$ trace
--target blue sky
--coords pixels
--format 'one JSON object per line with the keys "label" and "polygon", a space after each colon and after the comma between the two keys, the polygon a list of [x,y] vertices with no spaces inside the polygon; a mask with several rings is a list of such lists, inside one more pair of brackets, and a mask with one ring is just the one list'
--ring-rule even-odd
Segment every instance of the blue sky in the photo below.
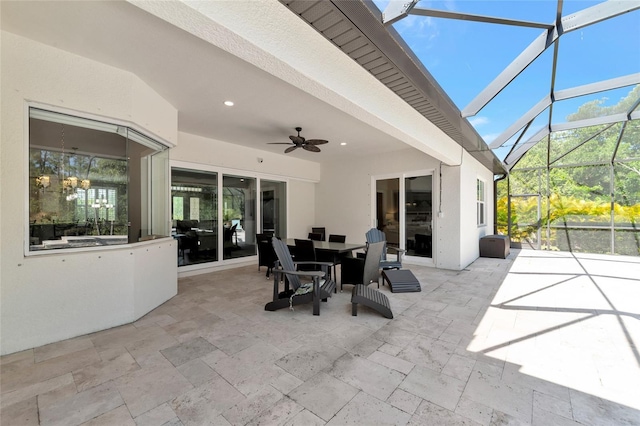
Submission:
{"label": "blue sky", "polygon": [[[471,101],[543,31],[539,29],[482,23],[411,15],[393,24],[396,29],[461,111]],[[555,83],[556,90],[574,87],[603,80],[640,72],[640,12],[639,10],[565,34],[561,37]],[[549,48],[486,107],[469,120],[488,144],[511,124],[549,93],[554,48]],[[556,0],[516,1],[439,0],[435,1],[421,0],[417,7],[547,23],[554,22],[557,4]],[[565,122],[568,114],[575,112],[579,106],[593,99],[606,99],[606,105],[614,104],[627,95],[631,88],[624,88],[554,104],[553,123]],[[563,16],[596,5],[602,1],[578,1],[564,0]],[[547,112],[531,126],[530,135],[538,130],[549,117]],[[383,12],[389,0],[374,0]]]}

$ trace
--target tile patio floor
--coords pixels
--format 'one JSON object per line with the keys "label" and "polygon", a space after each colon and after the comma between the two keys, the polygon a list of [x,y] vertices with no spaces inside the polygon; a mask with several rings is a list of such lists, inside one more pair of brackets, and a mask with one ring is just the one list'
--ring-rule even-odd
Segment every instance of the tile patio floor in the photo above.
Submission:
{"label": "tile patio floor", "polygon": [[311,305],[296,306],[295,311],[264,312],[263,307],[271,295],[272,285],[253,265],[179,280],[179,294],[135,323],[2,357],[1,362],[1,425],[8,425],[285,425],[406,425],[532,424],[537,425],[640,425],[640,258],[617,257],[514,250],[507,260],[481,258],[461,272],[411,266],[424,287],[421,293],[394,294],[382,289],[389,297],[395,317],[392,321],[362,306],[357,317],[351,317],[350,286],[321,306],[321,316],[311,316]]}

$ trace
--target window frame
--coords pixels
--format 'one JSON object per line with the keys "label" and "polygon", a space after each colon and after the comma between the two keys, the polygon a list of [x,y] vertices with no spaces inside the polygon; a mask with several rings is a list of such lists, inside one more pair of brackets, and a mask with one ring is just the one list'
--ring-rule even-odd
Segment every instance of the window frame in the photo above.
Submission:
{"label": "window frame", "polygon": [[[173,169],[182,169],[197,172],[212,172],[217,173],[218,195],[218,213],[217,220],[221,227],[224,221],[223,212],[224,202],[222,194],[224,189],[223,180],[224,176],[234,176],[234,177],[255,179],[256,183],[255,185],[256,197],[254,210],[256,219],[256,230],[262,232],[262,206],[260,200],[260,196],[263,180],[282,183],[286,184],[284,193],[286,223],[285,236],[281,236],[286,239],[286,233],[288,229],[290,214],[290,191],[291,179],[284,176],[241,169],[237,169],[211,164],[195,163],[191,161],[177,160],[170,160],[170,197],[171,193]],[[224,259],[219,255],[218,260],[209,262],[180,265],[178,268],[179,273],[188,272],[218,267],[224,265],[246,262],[252,258],[257,258],[257,251],[255,255],[228,259]]]}
{"label": "window frame", "polygon": [[486,181],[478,177],[476,180],[476,206],[477,204],[476,221],[477,227],[483,227],[487,226],[486,193]]}
{"label": "window frame", "polygon": [[[112,117],[103,116],[81,111],[69,109],[34,101],[25,101],[23,111],[23,164],[24,168],[23,185],[23,204],[24,208],[23,223],[23,256],[26,257],[73,253],[83,253],[95,251],[116,250],[121,250],[138,243],[145,243],[145,240],[123,244],[83,247],[64,248],[45,250],[30,250],[30,201],[29,190],[31,177],[30,172],[31,135],[30,128],[31,109],[36,109],[49,113],[69,116],[81,120],[92,120],[99,126],[102,122],[107,127],[123,127],[132,134],[136,134],[140,137],[148,139],[162,148],[153,154],[168,153],[175,144],[143,128],[136,123]],[[149,187],[148,194],[141,199],[142,204],[148,203],[147,210],[151,210],[151,191]],[[163,208],[165,215],[169,217],[171,208],[169,202],[165,202]],[[169,220],[165,225],[168,234],[158,238],[170,238],[171,223]],[[149,179],[152,171],[148,170],[142,179]],[[166,160],[166,176],[171,172]],[[150,215],[147,219],[152,224],[152,219]],[[168,186],[164,191],[169,194]],[[139,140],[134,142],[143,145]],[[171,200],[167,194],[166,199]]]}

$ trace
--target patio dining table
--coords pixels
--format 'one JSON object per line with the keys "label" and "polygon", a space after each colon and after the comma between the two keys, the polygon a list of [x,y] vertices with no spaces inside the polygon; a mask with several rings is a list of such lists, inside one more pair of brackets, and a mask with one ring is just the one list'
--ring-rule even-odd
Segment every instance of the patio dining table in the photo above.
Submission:
{"label": "patio dining table", "polygon": [[[324,254],[335,259],[344,256],[350,256],[350,253],[354,250],[362,249],[366,247],[366,243],[355,244],[351,243],[346,243],[322,241],[314,241],[313,242],[316,255],[320,253]],[[285,240],[289,250],[295,250],[295,239],[291,238]],[[334,261],[334,275],[335,273],[335,265],[336,261]],[[337,281],[337,277],[333,279]]]}
{"label": "patio dining table", "polygon": [[[354,250],[362,249],[366,247],[366,243],[357,244],[349,243],[343,243],[323,241],[313,241],[316,252],[321,251],[328,252],[336,254],[341,254],[353,251]],[[289,237],[286,241],[287,246],[291,249],[295,249],[295,239]]]}

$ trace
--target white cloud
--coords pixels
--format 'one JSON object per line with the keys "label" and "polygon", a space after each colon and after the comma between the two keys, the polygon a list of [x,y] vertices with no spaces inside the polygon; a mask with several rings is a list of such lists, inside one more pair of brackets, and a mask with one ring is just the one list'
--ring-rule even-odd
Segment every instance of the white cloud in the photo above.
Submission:
{"label": "white cloud", "polygon": [[486,117],[478,116],[476,117],[472,117],[468,119],[469,122],[472,126],[477,127],[485,125],[489,123],[489,119]]}
{"label": "white cloud", "polygon": [[497,133],[488,133],[490,134],[481,135],[483,139],[487,144],[490,144],[501,134]]}

